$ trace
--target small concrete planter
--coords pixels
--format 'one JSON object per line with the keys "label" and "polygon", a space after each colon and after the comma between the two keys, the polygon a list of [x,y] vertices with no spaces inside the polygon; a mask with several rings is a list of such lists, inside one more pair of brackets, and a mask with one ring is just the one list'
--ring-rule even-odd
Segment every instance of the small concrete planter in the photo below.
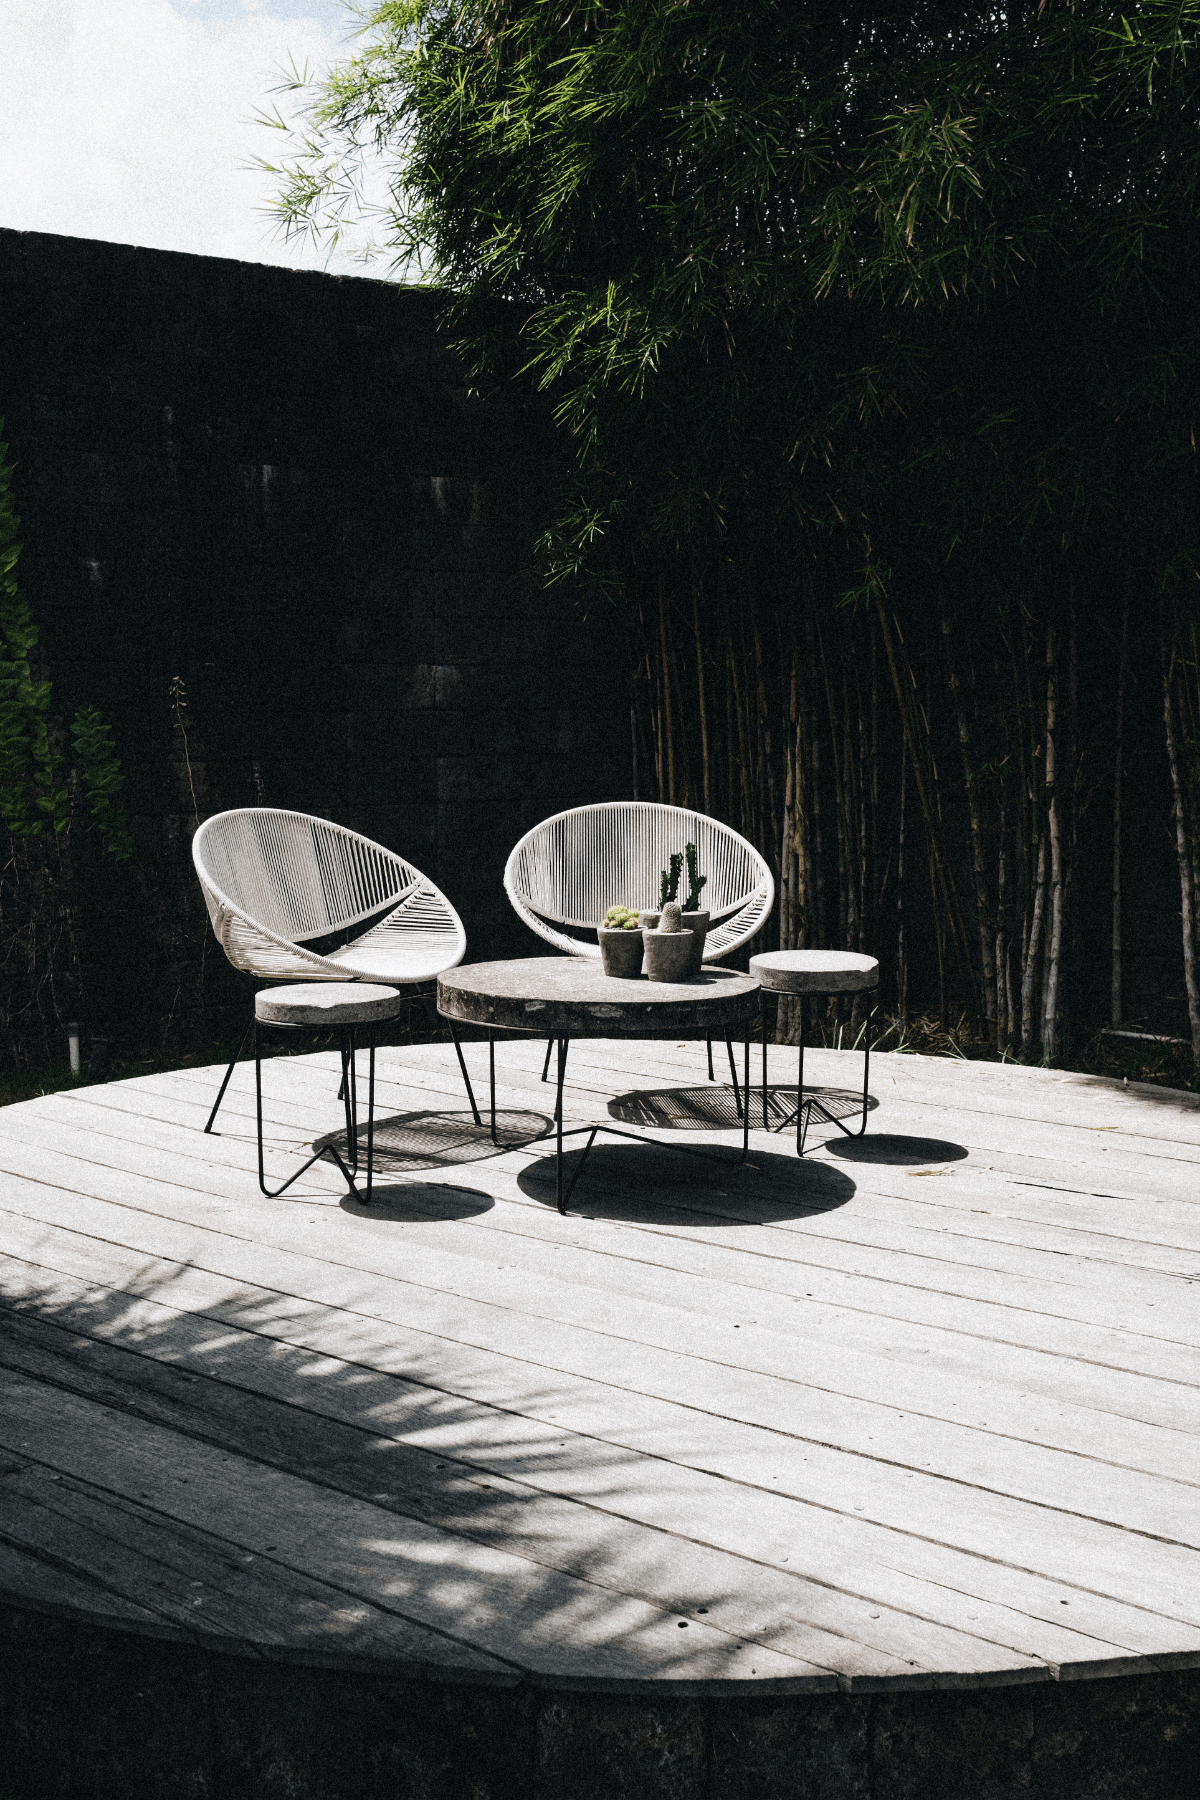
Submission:
{"label": "small concrete planter", "polygon": [[598,926],[597,934],[605,976],[630,979],[640,975],[643,961],[643,935],[640,930],[615,929]]}
{"label": "small concrete planter", "polygon": [[641,930],[657,930],[661,917],[661,910],[643,910],[638,913],[639,926]]}
{"label": "small concrete planter", "polygon": [[681,914],[684,927],[691,930],[693,939],[692,957],[689,966],[689,974],[699,975],[702,969],[703,953],[711,916],[708,911],[697,910]]}
{"label": "small concrete planter", "polygon": [[645,972],[649,980],[661,982],[683,982],[689,978],[694,933],[690,930],[666,933],[647,928],[641,934],[645,952]]}

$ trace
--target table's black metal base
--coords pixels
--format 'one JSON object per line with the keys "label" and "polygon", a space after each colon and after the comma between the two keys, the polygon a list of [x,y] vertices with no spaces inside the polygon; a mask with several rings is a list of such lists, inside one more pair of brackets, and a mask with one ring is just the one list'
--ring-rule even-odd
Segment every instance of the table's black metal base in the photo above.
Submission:
{"label": "table's black metal base", "polygon": [[[764,1130],[781,1131],[794,1120],[796,1124],[796,1151],[802,1157],[808,1126],[814,1112],[821,1121],[834,1125],[847,1137],[861,1137],[865,1132],[869,1107],[869,1064],[874,1007],[868,1013],[864,1029],[864,1071],[861,1118],[857,1131],[850,1129],[814,1095],[804,1098],[805,1001],[813,995],[800,995],[800,1026],[796,1109],[788,1114],[775,1126],[768,1123],[767,1046],[766,1010],[764,1005],[762,1015],[762,1109]],[[777,1001],[789,996],[777,990],[764,989],[763,993],[773,992]]]}
{"label": "table's black metal base", "polygon": [[[742,1103],[732,1045],[732,1034],[727,1033],[725,1039],[738,1119],[742,1118]],[[542,1082],[547,1082],[550,1062],[556,1040],[552,1036],[548,1040],[541,1078]],[[711,1082],[715,1080],[712,1051],[712,1038],[708,1036],[705,1040],[707,1050],[708,1078]]]}
{"label": "table's black metal base", "polygon": [[260,1030],[291,1032],[307,1030],[328,1034],[329,1026],[312,1027],[254,1019],[252,1023],[255,1070],[258,1175],[260,1190],[269,1198],[279,1197],[314,1163],[327,1153],[332,1157],[345,1179],[351,1195],[363,1205],[369,1205],[372,1199],[376,1033],[373,1027],[368,1030],[369,1064],[366,1177],[366,1194],[359,1192],[354,1179],[359,1169],[357,1086],[355,1059],[355,1031],[351,1026],[339,1029],[342,1081],[339,1096],[343,1101],[346,1121],[348,1162],[343,1160],[334,1143],[325,1144],[312,1155],[278,1188],[271,1190],[266,1184],[264,1158]]}
{"label": "table's black metal base", "polygon": [[[553,1038],[549,1041],[541,1080],[547,1079],[551,1056],[556,1044],[558,1051],[555,1117],[556,1153],[556,1204],[560,1215],[565,1215],[570,1199],[596,1137],[601,1133],[718,1163],[728,1164],[727,1158],[689,1146],[673,1144],[603,1123],[563,1129],[563,1089],[570,1038]],[[749,1162],[750,1037],[745,1040],[743,1082],[739,1090],[731,1033],[725,1037],[733,1080],[737,1115],[743,1125],[743,1144],[739,1164],[752,1167]],[[589,1134],[582,1156],[564,1192],[563,1145],[565,1138]],[[496,1131],[494,1032],[488,1031],[491,1140],[499,1146]],[[465,1079],[466,1071],[454,1024],[449,1021]],[[550,1136],[548,1132],[526,1141],[519,1148],[528,1148]],[[710,1074],[711,1078],[711,1043],[709,1039]],[[475,1123],[481,1123],[476,1109]]]}

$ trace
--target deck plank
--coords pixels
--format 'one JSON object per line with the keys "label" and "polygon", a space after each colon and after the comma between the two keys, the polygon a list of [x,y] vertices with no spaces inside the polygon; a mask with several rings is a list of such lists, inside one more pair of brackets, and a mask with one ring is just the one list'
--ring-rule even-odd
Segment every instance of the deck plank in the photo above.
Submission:
{"label": "deck plank", "polygon": [[[801,1165],[784,1137],[752,1133],[758,1172],[705,1172],[648,1148],[600,1142],[566,1221],[548,1206],[546,1146],[381,1175],[381,1208],[364,1216],[327,1164],[275,1203],[256,1191],[252,1067],[235,1072],[216,1137],[200,1132],[221,1072],[187,1070],[0,1109],[3,1334],[12,1528],[3,1542],[11,1591],[61,1607],[114,1607],[147,1631],[202,1632],[255,1654],[365,1658],[446,1670],[461,1653],[464,1678],[723,1691],[744,1682],[792,1688],[1006,1682],[1200,1663],[1196,1486],[1200,1127],[1194,1106],[1097,1081],[886,1056],[873,1059],[871,1133],[860,1147],[835,1137]],[[635,1095],[707,1086],[703,1045],[594,1043],[572,1046],[566,1117],[582,1123]],[[343,1121],[331,1057],[273,1059],[266,1100],[272,1172]],[[377,1101],[383,1115],[463,1117],[467,1101],[448,1045],[381,1052]],[[552,1101],[536,1039],[497,1045],[500,1107],[545,1116]],[[852,1089],[858,1058],[815,1051],[809,1073]],[[771,1046],[769,1079],[785,1085],[795,1052]],[[285,1552],[260,1543],[263,1516],[278,1521]],[[466,1052],[480,1096],[487,1052]],[[269,1605],[254,1586],[279,1569]],[[739,1144],[732,1122],[708,1141]]]}

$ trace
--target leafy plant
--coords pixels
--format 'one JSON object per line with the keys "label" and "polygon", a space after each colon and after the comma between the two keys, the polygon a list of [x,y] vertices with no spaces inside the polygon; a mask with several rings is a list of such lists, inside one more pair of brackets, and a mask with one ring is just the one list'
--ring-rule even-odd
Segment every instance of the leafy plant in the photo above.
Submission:
{"label": "leafy plant", "polygon": [[71,730],[79,774],[91,814],[95,820],[106,850],[118,861],[127,861],[133,853],[133,843],[119,796],[125,780],[113,745],[112,730],[93,705],[78,709]]}
{"label": "leafy plant", "polygon": [[47,720],[51,683],[33,678],[30,659],[39,635],[29,607],[18,589],[15,570],[21,547],[7,459],[7,446],[0,438],[0,816],[15,835],[38,835],[46,818],[58,834],[67,827],[68,791],[59,784],[60,762],[51,752]]}
{"label": "leafy plant", "polygon": [[[21,548],[6,445],[0,438],[0,816],[14,837],[37,837],[48,824],[57,839],[67,832],[72,817],[63,759],[52,747],[50,729],[51,681],[34,677],[31,659],[38,643],[38,629],[30,607],[17,585],[16,567]],[[110,731],[93,705],[79,708],[71,728],[78,777],[105,849],[118,861],[128,860],[134,849],[118,796],[124,781]]]}

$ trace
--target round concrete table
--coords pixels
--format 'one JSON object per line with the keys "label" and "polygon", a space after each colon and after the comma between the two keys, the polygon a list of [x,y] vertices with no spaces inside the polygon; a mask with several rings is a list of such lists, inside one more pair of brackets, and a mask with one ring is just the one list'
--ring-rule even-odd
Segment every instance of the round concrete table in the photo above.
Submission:
{"label": "round concrete table", "polygon": [[[801,996],[796,1113],[787,1115],[774,1129],[781,1130],[794,1116],[797,1128],[796,1153],[802,1156],[807,1127],[813,1112],[849,1136],[861,1136],[865,1131],[869,1104],[868,1083],[873,1006],[868,1013],[864,1028],[865,1052],[861,1123],[857,1131],[852,1133],[815,1095],[804,1101],[805,1018],[803,1001],[806,997],[873,991],[879,986],[879,965],[877,959],[860,953],[822,950],[783,950],[757,954],[750,959],[750,971],[764,992]],[[767,1124],[766,1031],[764,1005],[763,1024],[763,1068],[762,1097],[764,1130]]]}
{"label": "round concrete table", "polygon": [[[644,1142],[646,1138],[605,1123],[563,1130],[563,1086],[570,1038],[651,1038],[689,1032],[710,1037],[745,1032],[745,1049],[742,1162],[748,1159],[750,1029],[759,1012],[760,986],[754,976],[711,967],[679,984],[607,977],[593,961],[567,956],[523,959],[457,967],[437,978],[437,1011],[449,1021],[465,1076],[466,1072],[455,1027],[460,1022],[488,1028],[492,1132],[495,1141],[494,1032],[498,1029],[527,1032],[557,1040],[557,1205],[563,1214],[598,1132]],[[564,1193],[562,1154],[563,1137],[589,1133],[583,1156]],[[680,1153],[724,1161],[683,1145],[664,1145]]]}

